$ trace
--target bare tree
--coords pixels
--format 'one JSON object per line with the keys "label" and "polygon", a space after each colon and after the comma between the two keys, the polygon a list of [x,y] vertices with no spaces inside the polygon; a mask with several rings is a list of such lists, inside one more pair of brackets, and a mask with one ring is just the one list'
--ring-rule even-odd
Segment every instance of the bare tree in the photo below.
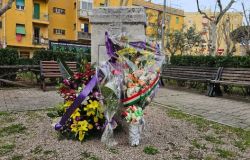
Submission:
{"label": "bare tree", "polygon": [[211,40],[210,55],[215,55],[216,53],[216,49],[217,33],[217,26],[224,15],[231,7],[236,1],[237,0],[230,0],[230,1],[224,9],[223,8],[221,1],[222,0],[218,0],[216,1],[219,8],[219,12],[213,12],[215,13],[212,19],[208,14],[200,9],[199,0],[196,0],[198,12],[202,15],[207,19],[210,21],[210,26],[211,32],[210,38]]}
{"label": "bare tree", "polygon": [[2,16],[7,10],[11,9],[12,5],[15,0],[10,0],[7,2],[8,3],[4,5],[0,10],[0,16]]}
{"label": "bare tree", "polygon": [[120,6],[127,6],[128,4],[128,0],[120,0]]}
{"label": "bare tree", "polygon": [[243,40],[245,44],[245,45],[242,46],[244,47],[247,54],[248,55],[250,55],[250,21],[249,23],[250,19],[250,12],[248,16],[247,15],[244,4],[242,3],[243,12],[247,25],[248,26],[243,28],[247,30],[246,31],[247,35],[245,37],[247,38],[243,38]]}

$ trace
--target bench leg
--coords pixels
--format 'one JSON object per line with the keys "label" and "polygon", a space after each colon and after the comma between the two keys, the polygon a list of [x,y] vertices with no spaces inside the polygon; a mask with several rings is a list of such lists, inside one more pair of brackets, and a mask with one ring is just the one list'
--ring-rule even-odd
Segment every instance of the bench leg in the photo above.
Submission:
{"label": "bench leg", "polygon": [[42,77],[40,80],[40,85],[41,83],[40,87],[43,91],[47,91],[46,90],[45,78]]}
{"label": "bench leg", "polygon": [[207,96],[212,97],[218,96],[222,96],[222,92],[220,88],[220,84],[209,83],[209,86]]}

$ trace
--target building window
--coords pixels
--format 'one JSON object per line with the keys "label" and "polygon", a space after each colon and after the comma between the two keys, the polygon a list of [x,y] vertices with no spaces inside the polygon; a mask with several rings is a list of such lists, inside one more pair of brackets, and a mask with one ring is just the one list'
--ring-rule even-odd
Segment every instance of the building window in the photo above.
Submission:
{"label": "building window", "polygon": [[89,27],[87,23],[83,23],[85,24],[81,24],[81,31],[83,32],[87,32],[88,34],[89,30]]}
{"label": "building window", "polygon": [[54,30],[54,34],[61,35],[65,35],[65,30],[61,29],[54,29],[53,32]]}
{"label": "building window", "polygon": [[53,7],[53,12],[59,14],[65,14],[65,9]]}
{"label": "building window", "polygon": [[76,22],[73,27],[74,30],[76,30]]}
{"label": "building window", "polygon": [[19,10],[24,10],[25,2],[24,0],[16,0],[16,9]]}
{"label": "building window", "polygon": [[74,9],[76,9],[76,2],[74,2]]}
{"label": "building window", "polygon": [[105,4],[104,3],[100,3],[100,7],[105,7]]}
{"label": "building window", "polygon": [[92,10],[92,0],[83,0],[81,1],[80,2],[80,10]]}
{"label": "building window", "polygon": [[23,59],[29,59],[30,57],[30,52],[24,51],[20,51],[20,53],[19,57]]}
{"label": "building window", "polygon": [[25,35],[26,34],[25,29],[25,25],[23,24],[16,24],[16,34],[19,35]]}
{"label": "building window", "polygon": [[179,17],[176,17],[176,24],[179,24]]}
{"label": "building window", "polygon": [[2,21],[0,21],[0,30],[2,27]]}

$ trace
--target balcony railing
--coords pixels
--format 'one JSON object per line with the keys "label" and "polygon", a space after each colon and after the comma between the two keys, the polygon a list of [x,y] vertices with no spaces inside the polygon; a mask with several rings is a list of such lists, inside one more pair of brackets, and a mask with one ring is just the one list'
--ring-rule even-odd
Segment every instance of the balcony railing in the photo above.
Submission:
{"label": "balcony railing", "polygon": [[78,32],[78,39],[81,40],[91,40],[91,33],[85,32]]}
{"label": "balcony railing", "polygon": [[37,37],[33,37],[33,44],[36,45],[48,45],[48,38]]}
{"label": "balcony railing", "polygon": [[48,22],[49,21],[49,17],[48,13],[41,13],[39,14],[33,13],[33,20],[44,21]]}
{"label": "balcony railing", "polygon": [[79,11],[78,9],[78,14],[79,18],[89,18],[89,17],[92,13],[92,11],[90,10],[84,10],[80,9]]}

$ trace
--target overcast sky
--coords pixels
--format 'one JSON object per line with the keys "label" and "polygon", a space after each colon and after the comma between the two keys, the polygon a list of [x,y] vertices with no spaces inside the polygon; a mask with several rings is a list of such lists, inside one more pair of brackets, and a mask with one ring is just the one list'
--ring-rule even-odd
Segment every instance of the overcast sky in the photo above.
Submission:
{"label": "overcast sky", "polygon": [[[167,5],[170,6],[170,3],[172,7],[175,7],[180,8],[185,10],[183,11],[189,12],[193,12],[197,11],[196,0],[167,0]],[[250,0],[236,0],[237,2],[231,7],[233,8],[232,11],[242,11],[241,2],[245,3],[245,6],[247,10],[250,10]],[[203,9],[209,9],[214,10],[214,8],[216,0],[199,0],[200,2],[200,8]],[[163,4],[163,1],[165,0],[153,0],[151,1],[159,4]],[[230,0],[222,0],[223,6],[224,8],[225,6],[225,5],[229,3]]]}

